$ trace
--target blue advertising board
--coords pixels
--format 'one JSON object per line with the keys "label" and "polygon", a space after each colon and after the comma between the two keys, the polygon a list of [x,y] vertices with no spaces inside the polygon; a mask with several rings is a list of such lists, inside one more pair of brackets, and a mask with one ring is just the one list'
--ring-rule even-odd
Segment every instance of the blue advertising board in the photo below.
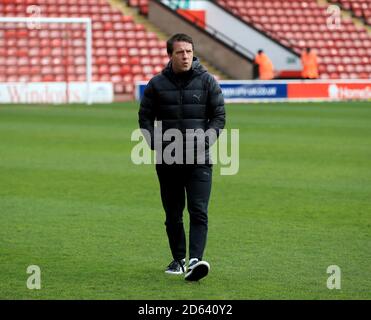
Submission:
{"label": "blue advertising board", "polygon": [[[287,82],[269,81],[250,81],[220,80],[219,83],[221,87],[226,102],[246,102],[250,101],[271,100],[271,101],[278,100],[287,100]],[[136,89],[136,99],[140,101],[143,95],[146,84],[146,82],[138,82]]]}
{"label": "blue advertising board", "polygon": [[221,82],[220,84],[225,99],[230,101],[230,100],[269,99],[278,99],[287,98],[287,83],[262,83],[258,82],[252,83],[225,83]]}

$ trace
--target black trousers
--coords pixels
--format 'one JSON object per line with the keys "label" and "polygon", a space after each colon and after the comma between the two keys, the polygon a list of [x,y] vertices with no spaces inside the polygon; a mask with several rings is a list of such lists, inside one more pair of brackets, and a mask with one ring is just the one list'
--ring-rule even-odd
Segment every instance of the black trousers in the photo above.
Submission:
{"label": "black trousers", "polygon": [[156,169],[160,184],[161,198],[166,215],[166,230],[172,255],[175,260],[179,260],[186,257],[186,239],[183,221],[183,212],[187,200],[187,207],[190,219],[189,232],[189,258],[197,258],[201,260],[203,255],[206,244],[208,227],[208,205],[211,191],[212,177],[212,164],[203,164],[187,165],[179,164],[170,165],[162,164],[157,164]]}

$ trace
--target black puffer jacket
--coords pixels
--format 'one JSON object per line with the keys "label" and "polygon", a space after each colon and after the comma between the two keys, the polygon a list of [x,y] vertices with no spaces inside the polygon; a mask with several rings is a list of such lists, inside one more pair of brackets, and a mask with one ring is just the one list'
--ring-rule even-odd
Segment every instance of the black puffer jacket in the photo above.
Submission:
{"label": "black puffer jacket", "polygon": [[[166,68],[158,75],[151,79],[146,88],[140,105],[139,116],[139,122],[140,128],[148,130],[151,136],[151,149],[154,150],[154,120],[161,121],[163,132],[171,128],[180,130],[185,135],[187,129],[202,129],[205,131],[210,128],[216,129],[218,135],[220,130],[224,128],[225,122],[225,116],[224,99],[219,85],[215,79],[200,63],[198,58],[194,57],[191,70],[181,74],[175,74],[172,70],[171,60]],[[208,149],[208,145],[206,142],[206,162],[209,158]],[[163,150],[169,142],[162,142]],[[184,135],[184,150],[186,149]]]}

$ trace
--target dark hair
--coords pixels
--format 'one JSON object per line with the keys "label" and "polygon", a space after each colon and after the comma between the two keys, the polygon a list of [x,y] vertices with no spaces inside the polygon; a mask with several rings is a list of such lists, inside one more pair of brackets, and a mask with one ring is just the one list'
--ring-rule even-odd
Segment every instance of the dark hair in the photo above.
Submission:
{"label": "dark hair", "polygon": [[264,50],[260,49],[258,50],[258,54],[260,54],[264,52],[262,51]]}
{"label": "dark hair", "polygon": [[194,51],[194,46],[193,39],[189,36],[185,34],[179,33],[174,35],[171,38],[167,40],[167,52],[170,56],[173,52],[174,42],[186,42],[192,44],[192,48]]}

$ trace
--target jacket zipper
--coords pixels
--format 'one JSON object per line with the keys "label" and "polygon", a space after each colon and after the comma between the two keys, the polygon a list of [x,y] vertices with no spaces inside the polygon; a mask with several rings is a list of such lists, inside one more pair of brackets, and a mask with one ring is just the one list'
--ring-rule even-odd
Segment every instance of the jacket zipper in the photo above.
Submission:
{"label": "jacket zipper", "polygon": [[180,87],[180,109],[181,119],[183,119],[183,89],[184,88]]}

